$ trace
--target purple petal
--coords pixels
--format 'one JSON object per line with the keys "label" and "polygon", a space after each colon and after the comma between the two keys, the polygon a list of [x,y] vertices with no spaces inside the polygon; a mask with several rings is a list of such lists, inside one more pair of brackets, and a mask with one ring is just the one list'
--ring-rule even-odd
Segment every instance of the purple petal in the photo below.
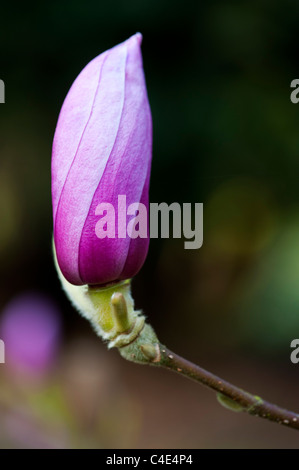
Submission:
{"label": "purple petal", "polygon": [[[95,209],[100,202],[108,202],[113,204],[117,216],[117,195],[127,195],[127,205],[142,199],[148,204],[146,195],[143,196],[144,188],[148,188],[149,171],[151,159],[152,135],[151,115],[148,101],[140,51],[141,35],[137,34],[125,42],[102,54],[88,64],[75,81],[62,107],[54,139],[52,162],[52,189],[55,244],[58,262],[65,277],[73,284],[102,284],[123,278],[125,265],[132,267],[125,270],[133,276],[143,264],[148,248],[148,240],[123,238],[107,239],[100,239],[96,236],[95,227],[99,217],[95,215]],[[135,258],[128,262],[128,254]]]}

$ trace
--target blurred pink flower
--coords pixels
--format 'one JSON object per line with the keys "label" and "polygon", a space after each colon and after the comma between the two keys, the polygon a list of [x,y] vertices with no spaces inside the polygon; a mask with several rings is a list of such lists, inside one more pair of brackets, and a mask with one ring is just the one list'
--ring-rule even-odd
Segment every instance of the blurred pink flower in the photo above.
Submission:
{"label": "blurred pink flower", "polygon": [[48,370],[55,358],[58,348],[61,330],[61,324],[59,312],[50,299],[38,293],[27,293],[18,296],[9,302],[0,316],[0,338],[4,341],[5,347],[5,360],[7,364],[16,371],[21,370],[26,372],[39,374]]}

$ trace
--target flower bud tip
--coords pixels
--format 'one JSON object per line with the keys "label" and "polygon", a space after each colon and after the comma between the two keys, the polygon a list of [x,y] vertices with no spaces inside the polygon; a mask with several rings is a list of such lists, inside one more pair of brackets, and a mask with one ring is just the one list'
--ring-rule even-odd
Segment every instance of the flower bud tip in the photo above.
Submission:
{"label": "flower bud tip", "polygon": [[141,46],[141,45],[143,38],[142,34],[139,32],[138,31],[135,35],[136,39],[138,42],[140,46]]}

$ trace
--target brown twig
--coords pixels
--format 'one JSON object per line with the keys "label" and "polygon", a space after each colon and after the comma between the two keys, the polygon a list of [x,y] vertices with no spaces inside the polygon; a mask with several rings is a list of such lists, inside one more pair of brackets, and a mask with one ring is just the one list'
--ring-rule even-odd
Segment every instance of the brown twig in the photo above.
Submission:
{"label": "brown twig", "polygon": [[219,393],[217,397],[222,405],[232,410],[248,412],[249,414],[263,418],[291,428],[299,430],[299,415],[293,412],[279,407],[264,400],[258,396],[249,393],[235,386],[206,370],[181,357],[168,349],[164,345],[159,345],[160,353],[160,357],[151,362],[154,364],[168,369],[174,371],[180,375],[187,377],[200,383]]}

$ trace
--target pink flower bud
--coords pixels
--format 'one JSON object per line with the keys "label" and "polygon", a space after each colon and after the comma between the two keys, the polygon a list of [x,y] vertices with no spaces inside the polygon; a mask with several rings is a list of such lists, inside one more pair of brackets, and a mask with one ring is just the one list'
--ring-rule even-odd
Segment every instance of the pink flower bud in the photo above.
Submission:
{"label": "pink flower bud", "polygon": [[[146,257],[149,243],[148,228],[146,233],[135,238],[128,235],[129,231],[123,229],[132,217],[125,212],[130,204],[143,203],[147,209],[152,148],[152,123],[144,76],[140,46],[142,39],[141,34],[137,33],[126,41],[98,56],[85,67],[74,82],[63,104],[59,117],[54,138],[52,156],[52,191],[54,230],[54,239],[58,263],[63,274],[69,282],[76,285],[89,284],[103,285],[111,282],[131,278],[140,270]],[[112,204],[116,215],[110,222],[115,222],[115,230],[107,230],[107,236],[100,238],[96,232],[96,226],[100,218],[98,206],[102,203]],[[126,207],[122,204],[118,207],[118,196],[122,196],[122,201],[126,200]]]}

